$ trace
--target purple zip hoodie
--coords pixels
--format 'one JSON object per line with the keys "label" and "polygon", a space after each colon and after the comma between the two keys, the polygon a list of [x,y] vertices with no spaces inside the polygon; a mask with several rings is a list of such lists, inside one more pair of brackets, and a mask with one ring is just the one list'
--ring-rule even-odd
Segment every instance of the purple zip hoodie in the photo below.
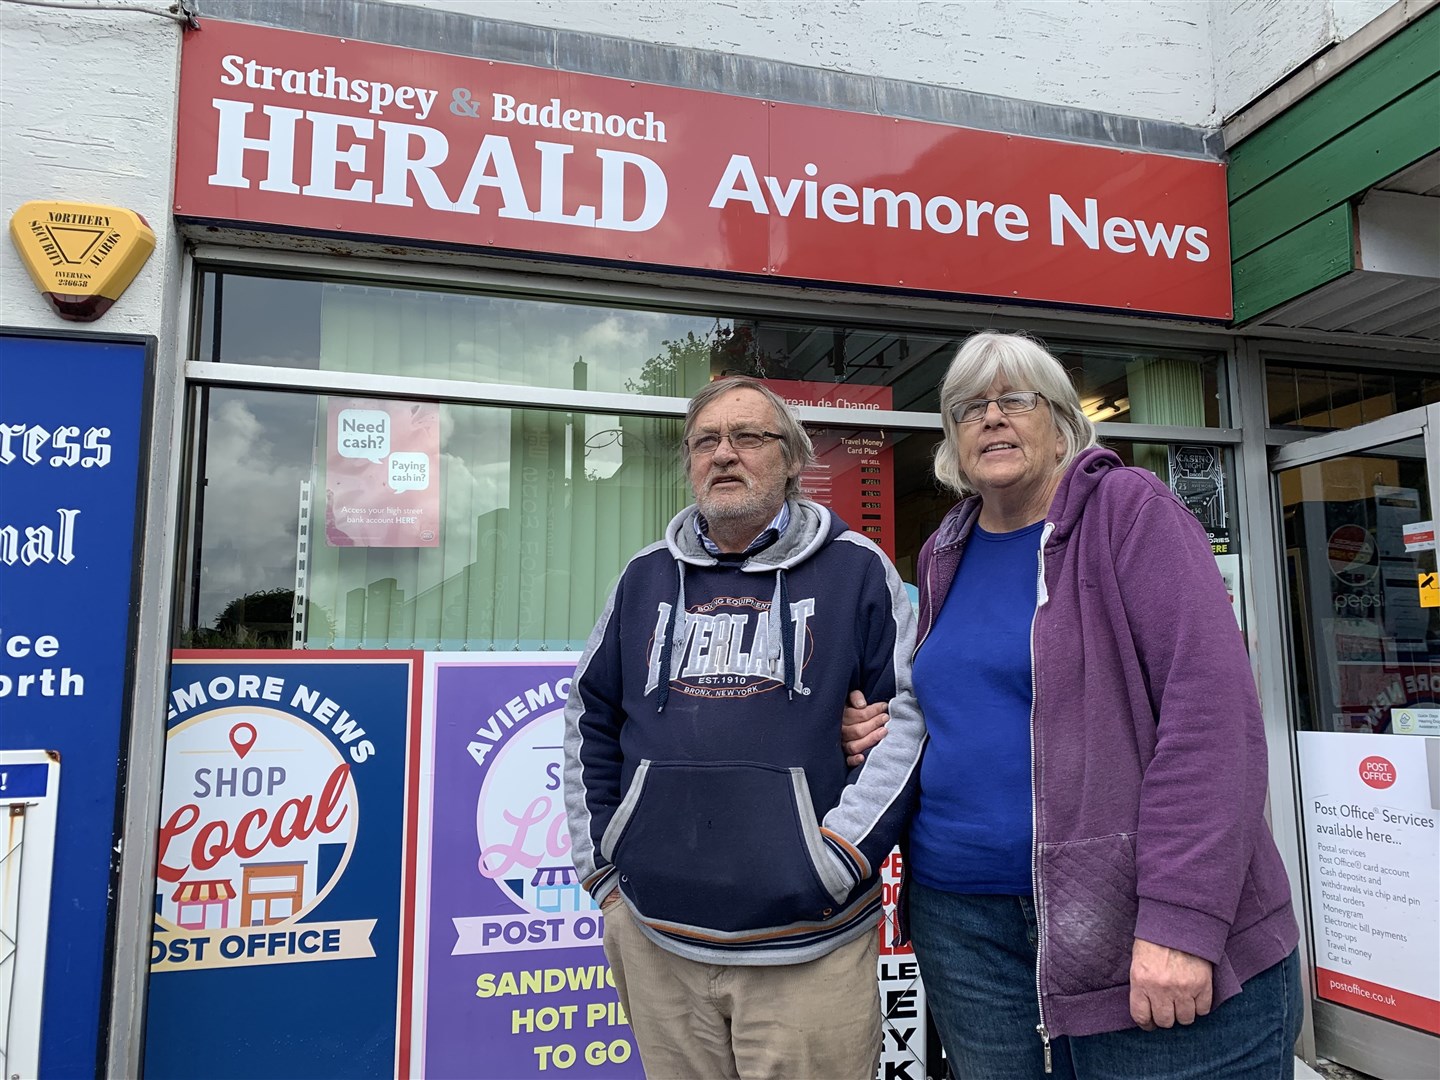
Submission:
{"label": "purple zip hoodie", "polygon": [[[1243,982],[1288,956],[1299,941],[1287,877],[1264,816],[1268,769],[1264,728],[1247,654],[1203,529],[1173,494],[1148,471],[1126,467],[1113,452],[1098,448],[1084,451],[1065,473],[1046,518],[1031,639],[1034,680],[1032,738],[1035,838],[1033,873],[1040,932],[1037,1004],[1044,1036],[1085,1035],[1131,1027],[1128,974],[1134,937],[1201,956],[1214,964],[1214,1005],[1238,993]],[[947,595],[981,505],[975,496],[953,508],[919,554],[919,642],[923,643]]]}

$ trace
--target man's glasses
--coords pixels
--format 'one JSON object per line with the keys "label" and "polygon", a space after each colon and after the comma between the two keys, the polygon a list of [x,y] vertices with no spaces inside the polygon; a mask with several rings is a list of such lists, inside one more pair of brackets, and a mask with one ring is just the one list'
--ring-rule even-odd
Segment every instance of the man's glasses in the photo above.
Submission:
{"label": "man's glasses", "polygon": [[1009,416],[1034,411],[1044,396],[1037,391],[1018,391],[1006,394],[994,399],[976,399],[964,401],[956,405],[951,412],[952,417],[956,423],[965,424],[979,421],[985,417],[992,402],[997,405],[1002,414]]}
{"label": "man's glasses", "polygon": [[686,450],[693,455],[706,456],[713,454],[718,450],[722,441],[728,440],[732,448],[737,451],[747,451],[759,449],[771,440],[784,440],[784,435],[766,431],[753,431],[743,430],[731,432],[727,434],[709,433],[693,436],[685,441]]}

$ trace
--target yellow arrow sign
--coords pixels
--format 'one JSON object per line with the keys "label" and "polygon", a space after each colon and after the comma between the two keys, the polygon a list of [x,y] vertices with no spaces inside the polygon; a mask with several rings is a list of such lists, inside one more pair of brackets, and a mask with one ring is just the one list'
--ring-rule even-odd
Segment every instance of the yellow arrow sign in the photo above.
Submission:
{"label": "yellow arrow sign", "polygon": [[1440,574],[1431,572],[1429,573],[1419,573],[1418,578],[1419,597],[1421,607],[1440,607]]}

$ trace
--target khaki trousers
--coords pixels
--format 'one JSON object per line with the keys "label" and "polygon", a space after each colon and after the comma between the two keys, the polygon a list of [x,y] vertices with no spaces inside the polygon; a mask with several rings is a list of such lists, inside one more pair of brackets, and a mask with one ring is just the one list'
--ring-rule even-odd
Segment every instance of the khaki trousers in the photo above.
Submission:
{"label": "khaki trousers", "polygon": [[649,1080],[873,1080],[878,1065],[882,1034],[877,975],[878,937],[874,931],[808,963],[776,966],[715,965],[688,960],[660,948],[641,932],[624,900],[605,907],[604,947]]}

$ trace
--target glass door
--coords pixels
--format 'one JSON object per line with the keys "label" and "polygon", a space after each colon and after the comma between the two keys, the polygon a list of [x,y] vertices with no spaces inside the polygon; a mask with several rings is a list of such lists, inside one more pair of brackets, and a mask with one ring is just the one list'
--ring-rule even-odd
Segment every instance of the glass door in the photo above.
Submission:
{"label": "glass door", "polygon": [[1287,602],[1290,709],[1296,741],[1306,893],[1296,901],[1306,912],[1317,1054],[1383,1078],[1440,1076],[1440,683],[1440,583],[1434,514],[1440,477],[1440,406],[1429,406],[1359,427],[1306,439],[1276,450],[1272,465]]}

